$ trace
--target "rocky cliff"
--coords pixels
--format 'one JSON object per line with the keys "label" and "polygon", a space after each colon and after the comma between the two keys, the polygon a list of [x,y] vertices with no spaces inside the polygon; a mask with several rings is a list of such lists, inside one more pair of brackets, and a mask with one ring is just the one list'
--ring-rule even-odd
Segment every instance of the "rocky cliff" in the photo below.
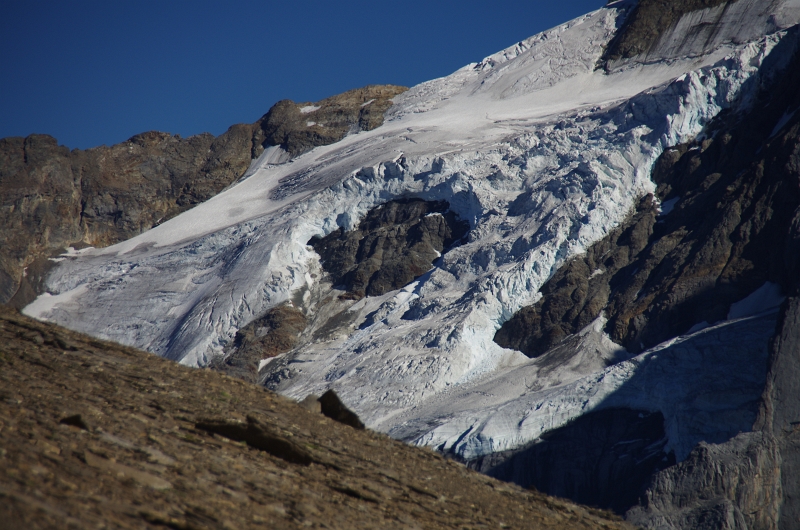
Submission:
{"label": "rocky cliff", "polygon": [[650,528],[696,528],[750,530],[795,529],[800,523],[800,507],[797,477],[800,467],[800,409],[797,398],[800,386],[800,298],[792,297],[785,302],[771,347],[766,387],[761,399],[761,410],[752,432],[741,433],[727,442],[719,444],[700,444],[684,462],[655,474],[642,497],[640,506],[632,508],[626,518],[635,524]]}
{"label": "rocky cliff", "polygon": [[22,308],[38,294],[42,277],[51,263],[47,260],[70,246],[78,248],[85,246],[103,247],[128,239],[210,198],[243,176],[253,160],[271,146],[280,146],[294,156],[318,146],[336,142],[349,133],[373,129],[382,124],[384,112],[391,106],[391,98],[404,91],[404,87],[372,85],[314,103],[295,104],[288,101],[279,102],[255,124],[237,124],[218,137],[205,133],[187,138],[160,132],[138,134],[124,143],[85,150],[69,150],[48,135],[32,135],[26,138],[7,138],[0,140],[0,241],[0,302]]}

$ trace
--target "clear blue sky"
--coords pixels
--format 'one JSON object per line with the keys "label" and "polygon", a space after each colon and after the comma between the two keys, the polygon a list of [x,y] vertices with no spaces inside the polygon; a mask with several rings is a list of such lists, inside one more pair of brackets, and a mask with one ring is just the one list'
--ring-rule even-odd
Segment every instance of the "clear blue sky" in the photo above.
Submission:
{"label": "clear blue sky", "polygon": [[604,5],[606,0],[416,0],[387,2],[359,0],[234,0],[226,3],[201,0],[72,0],[0,0],[0,137],[45,133],[55,136],[63,146],[83,148],[120,142],[141,131],[159,130],[188,136],[206,131],[219,135],[234,123],[255,121],[278,100],[313,101],[364,85],[390,83],[410,86],[446,74],[539,32]]}

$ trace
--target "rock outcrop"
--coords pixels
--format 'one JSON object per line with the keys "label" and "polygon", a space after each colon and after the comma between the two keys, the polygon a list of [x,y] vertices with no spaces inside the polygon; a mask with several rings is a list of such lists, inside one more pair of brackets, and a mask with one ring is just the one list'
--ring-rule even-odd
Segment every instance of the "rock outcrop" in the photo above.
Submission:
{"label": "rock outcrop", "polygon": [[301,334],[306,328],[308,321],[303,312],[289,305],[283,305],[272,308],[261,317],[256,319],[237,331],[234,342],[226,348],[225,355],[221,358],[213,361],[210,367],[228,374],[254,383],[258,381],[258,374],[259,366],[262,360],[268,359],[289,351],[296,345]]}
{"label": "rock outcrop", "polygon": [[[42,276],[47,272],[49,258],[62,252],[66,247],[107,246],[130,238],[210,198],[240,178],[267,146],[282,145],[294,156],[317,146],[336,142],[350,132],[372,129],[380,125],[393,97],[406,89],[393,86],[369,86],[305,106],[319,110],[303,114],[301,105],[279,102],[255,124],[236,124],[218,137],[205,133],[187,138],[155,131],[139,134],[122,143],[85,150],[69,150],[48,135],[32,135],[26,138],[11,137],[0,140],[0,255],[0,302],[22,308],[40,292]],[[319,125],[308,126],[307,121],[314,119]]]}
{"label": "rock outcrop", "polygon": [[350,133],[371,130],[381,125],[386,111],[390,108],[392,98],[406,91],[406,87],[390,85],[370,85],[363,88],[353,90],[313,103],[296,103],[290,100],[283,100],[274,105],[270,110],[257,124],[256,137],[261,144],[279,146],[293,157],[308,151],[318,146],[331,144],[340,140]]}
{"label": "rock outcrop", "polygon": [[425,201],[418,199],[390,201],[368,212],[356,229],[347,232],[341,228],[322,238],[314,238],[309,242],[320,256],[323,268],[331,275],[334,286],[339,286],[347,291],[347,296],[358,299],[368,296],[378,296],[406,285],[429,270],[433,262],[448,248],[462,239],[469,230],[469,224],[448,210],[449,204],[443,201]]}
{"label": "rock outcrop", "polygon": [[344,405],[334,390],[330,389],[323,394],[318,400],[321,406],[320,412],[326,416],[345,425],[347,425],[356,429],[363,430],[365,427],[357,415]]}
{"label": "rock outcrop", "polygon": [[629,527],[612,516],[491,479],[427,450],[413,448],[372,431],[352,429],[261,388],[208,370],[190,369],[137,350],[98,340],[26,318],[0,305],[0,519],[2,528],[194,528],[198,529],[251,528],[517,528],[623,529]]}

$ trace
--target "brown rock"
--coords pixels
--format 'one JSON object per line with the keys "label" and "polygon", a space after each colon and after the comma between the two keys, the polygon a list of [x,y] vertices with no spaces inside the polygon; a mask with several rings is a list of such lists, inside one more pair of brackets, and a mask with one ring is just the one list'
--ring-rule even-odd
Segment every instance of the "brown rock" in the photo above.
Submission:
{"label": "brown rock", "polygon": [[334,420],[357,429],[363,430],[365,427],[357,415],[344,405],[334,391],[330,389],[323,394],[319,399],[322,414]]}
{"label": "brown rock", "polygon": [[289,305],[282,305],[271,309],[261,317],[256,319],[237,331],[233,344],[227,347],[223,357],[213,363],[211,367],[230,375],[242,378],[251,382],[258,382],[258,368],[261,360],[273,357],[289,351],[296,345],[301,334],[307,326],[307,320],[303,312]]}
{"label": "brown rock", "polygon": [[314,238],[309,242],[320,256],[323,268],[331,275],[335,286],[342,286],[355,300],[366,296],[378,296],[406,285],[429,270],[432,264],[447,248],[460,241],[467,233],[470,226],[448,210],[449,204],[443,201],[425,201],[418,199],[389,201],[370,211],[354,230],[345,233],[342,228],[323,238]]}
{"label": "brown rock", "polygon": [[345,137],[348,133],[371,130],[383,124],[383,115],[392,104],[391,99],[408,89],[405,87],[386,85],[371,85],[366,87],[349,91],[315,103],[295,103],[290,100],[279,101],[257,124],[257,137],[264,147],[271,145],[279,145],[293,157],[319,146],[334,143]]}

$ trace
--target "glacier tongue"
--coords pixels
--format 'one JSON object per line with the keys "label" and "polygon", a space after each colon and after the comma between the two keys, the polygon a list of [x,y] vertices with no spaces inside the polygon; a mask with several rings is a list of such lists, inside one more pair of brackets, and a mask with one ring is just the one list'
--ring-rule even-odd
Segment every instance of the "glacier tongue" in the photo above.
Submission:
{"label": "glacier tongue", "polygon": [[[760,64],[784,34],[779,33],[741,44],[722,44],[701,57],[632,66],[608,75],[593,68],[616,27],[616,10],[611,6],[572,21],[445,77],[421,85],[398,97],[383,127],[357,134],[278,166],[267,156],[241,182],[206,203],[125,243],[65,258],[48,279],[49,294],[38,298],[24,312],[94,335],[142,348],[192,366],[203,365],[233,339],[236,330],[277,304],[297,298],[297,294],[321,289],[316,255],[306,242],[313,236],[353,227],[368,210],[386,201],[407,196],[446,201],[472,227],[467,243],[445,254],[430,272],[402,290],[345,309],[353,332],[311,341],[265,366],[271,386],[297,399],[332,387],[371,426],[405,437],[463,452],[463,456],[516,447],[537,436],[538,430],[518,427],[530,401],[517,381],[487,395],[480,385],[501,373],[508,378],[534,363],[517,352],[502,349],[491,340],[499,326],[520,308],[535,301],[540,287],[560,264],[601,238],[624,217],[638,197],[654,189],[649,177],[652,164],[666,147],[694,138],[720,110],[745,102],[756,84]],[[482,439],[468,437],[487,399],[496,405],[496,428],[481,430]],[[460,404],[451,414],[442,402],[457,387]],[[608,374],[622,382],[634,374],[627,364]],[[536,391],[559,393],[570,392],[555,382]],[[547,425],[555,428],[571,414],[555,414]]]}

